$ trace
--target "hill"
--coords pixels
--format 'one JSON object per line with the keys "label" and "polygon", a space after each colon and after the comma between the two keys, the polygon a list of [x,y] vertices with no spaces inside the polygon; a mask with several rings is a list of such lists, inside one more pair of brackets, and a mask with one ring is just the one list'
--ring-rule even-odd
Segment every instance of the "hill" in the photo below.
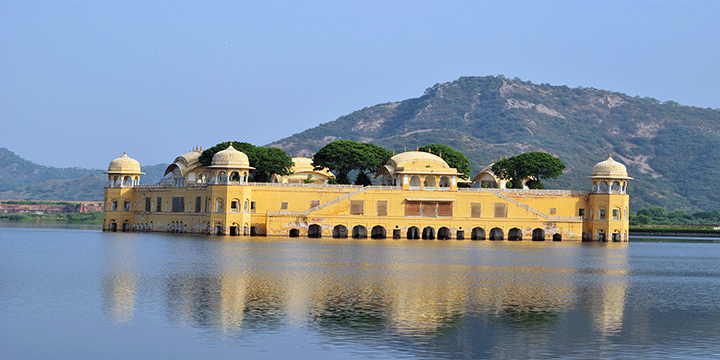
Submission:
{"label": "hill", "polygon": [[283,149],[293,156],[311,155],[330,141],[344,139],[374,143],[398,152],[432,143],[444,143],[465,153],[471,161],[474,172],[500,158],[528,151],[546,151],[560,158],[568,167],[559,179],[545,183],[552,188],[587,189],[590,170],[594,164],[607,158],[609,153],[628,166],[629,175],[636,179],[629,187],[633,209],[659,205],[670,210],[679,209],[712,211],[720,209],[720,195],[709,187],[720,176],[720,164],[716,160],[720,154],[720,110],[684,106],[672,101],[662,102],[652,98],[631,97],[621,93],[590,88],[572,88],[492,76],[482,77],[465,77],[429,88],[418,98],[372,106],[270,144]]}
{"label": "hill", "polygon": [[86,176],[100,175],[103,171],[78,168],[55,168],[36,164],[22,158],[6,148],[0,148],[0,191],[10,190],[22,185],[31,184],[35,184],[51,180],[61,180],[74,179]]}
{"label": "hill", "polygon": [[[58,168],[39,165],[24,159],[6,148],[0,148],[0,199],[23,199],[46,200],[103,201],[103,190],[107,183],[107,177],[103,174],[104,170],[76,168]],[[154,184],[161,180],[168,164],[158,164],[141,168],[147,174],[141,178],[141,184]]]}

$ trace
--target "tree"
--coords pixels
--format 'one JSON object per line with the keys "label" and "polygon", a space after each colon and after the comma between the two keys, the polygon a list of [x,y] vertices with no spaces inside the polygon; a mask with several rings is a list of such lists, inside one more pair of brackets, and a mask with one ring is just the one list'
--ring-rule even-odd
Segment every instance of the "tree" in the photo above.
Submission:
{"label": "tree", "polygon": [[199,158],[202,165],[207,166],[211,165],[213,156],[218,152],[226,149],[232,144],[233,148],[246,154],[251,167],[256,168],[250,172],[251,176],[255,182],[270,182],[273,174],[281,175],[290,175],[291,169],[294,165],[291,158],[282,149],[271,147],[257,147],[246,142],[235,142],[223,142],[203,151]]}
{"label": "tree", "polygon": [[371,172],[375,171],[389,160],[391,153],[387,150],[374,144],[364,143],[348,140],[338,140],[327,144],[313,156],[313,165],[315,170],[320,170],[326,168],[334,173],[339,184],[350,184],[349,173],[354,170],[358,170],[358,178],[367,177],[367,172]]}
{"label": "tree", "polygon": [[271,182],[273,173],[280,176],[289,175],[294,164],[292,160],[283,149],[273,147],[256,147],[254,154],[255,161],[250,163],[255,169],[253,172],[255,182]]}
{"label": "tree", "polygon": [[469,179],[472,171],[470,161],[462,152],[455,150],[448,146],[443,144],[431,144],[419,148],[418,150],[421,151],[431,153],[439,156],[448,163],[449,167],[456,168],[461,173],[460,177],[463,179]]}
{"label": "tree", "polygon": [[565,164],[560,160],[545,152],[528,152],[505,159],[499,161],[493,164],[492,170],[495,175],[501,178],[511,180],[511,188],[523,188],[522,182],[528,178],[530,183],[534,188],[544,188],[541,180],[549,178],[555,179],[560,176],[565,168]]}

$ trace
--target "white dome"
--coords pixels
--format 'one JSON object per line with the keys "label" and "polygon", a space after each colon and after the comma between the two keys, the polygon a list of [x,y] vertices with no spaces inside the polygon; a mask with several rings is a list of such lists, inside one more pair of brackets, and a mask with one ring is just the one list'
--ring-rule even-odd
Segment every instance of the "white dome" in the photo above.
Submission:
{"label": "white dome", "polygon": [[125,152],[124,152],[123,156],[119,158],[112,160],[109,165],[107,173],[137,173],[141,174],[141,170],[140,165],[138,161],[127,156]]}
{"label": "white dome", "polygon": [[214,167],[237,168],[249,168],[250,166],[248,158],[246,154],[233,148],[231,144],[227,149],[218,152],[213,156],[211,166]]}
{"label": "white dome", "polygon": [[611,154],[607,159],[594,165],[591,175],[592,178],[614,178],[629,179],[627,171],[626,166],[612,159]]}

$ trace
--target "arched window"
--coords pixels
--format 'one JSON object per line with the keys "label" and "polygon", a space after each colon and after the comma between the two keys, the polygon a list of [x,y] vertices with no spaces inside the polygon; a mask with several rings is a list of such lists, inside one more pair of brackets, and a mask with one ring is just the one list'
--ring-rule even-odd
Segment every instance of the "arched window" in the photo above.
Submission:
{"label": "arched window", "polygon": [[449,189],[451,185],[450,178],[446,176],[442,176],[440,179],[439,186],[442,189]]}
{"label": "arched window", "polygon": [[409,186],[411,190],[419,190],[421,187],[421,183],[420,176],[416,175],[413,175],[410,179]]}
{"label": "arched window", "polygon": [[436,180],[434,176],[426,176],[425,180],[423,184],[423,189],[426,190],[435,190],[436,184]]}

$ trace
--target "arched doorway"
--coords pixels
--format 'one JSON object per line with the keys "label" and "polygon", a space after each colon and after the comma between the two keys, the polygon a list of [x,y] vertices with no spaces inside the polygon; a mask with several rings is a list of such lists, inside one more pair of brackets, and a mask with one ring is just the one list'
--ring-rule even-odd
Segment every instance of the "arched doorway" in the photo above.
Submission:
{"label": "arched doorway", "polygon": [[489,235],[489,240],[504,240],[504,233],[502,229],[496,227],[491,229]]}
{"label": "arched doorway", "polygon": [[521,241],[522,239],[522,232],[520,229],[516,228],[511,228],[508,234],[508,240],[511,241]]}
{"label": "arched doorway", "polygon": [[471,234],[471,240],[486,240],[486,236],[485,231],[482,227],[476,227],[472,229]]}
{"label": "arched doorway", "polygon": [[532,241],[545,241],[545,232],[543,229],[537,228],[533,230],[532,235]]}
{"label": "arched doorway", "polygon": [[348,232],[347,228],[343,225],[336,225],[333,229],[333,235],[332,233],[333,238],[340,239],[338,238],[343,238],[343,239],[348,237]]}
{"label": "arched doorway", "polygon": [[374,239],[385,239],[386,237],[386,232],[385,228],[379,225],[374,227],[371,230],[371,238]]}
{"label": "arched doorway", "polygon": [[352,238],[357,239],[363,239],[367,238],[367,230],[364,226],[360,225],[356,225],[358,226],[353,227],[352,234]]}
{"label": "arched doorway", "polygon": [[562,241],[562,235],[559,233],[555,233],[553,236],[553,241]]}
{"label": "arched doorway", "polygon": [[409,228],[407,234],[407,239],[418,239],[420,238],[420,234],[419,229],[418,227],[413,226]]}
{"label": "arched doorway", "polygon": [[451,237],[451,233],[449,228],[445,227],[441,227],[438,231],[438,237],[437,235],[438,240],[449,240]]}
{"label": "arched doorway", "polygon": [[313,224],[309,226],[308,231],[308,237],[311,238],[321,238],[322,234],[322,227],[317,224]]}
{"label": "arched doorway", "polygon": [[435,229],[431,227],[425,227],[422,232],[422,239],[427,240],[434,240],[435,238]]}
{"label": "arched doorway", "polygon": [[289,232],[289,237],[294,238],[299,237],[299,229],[291,229]]}

